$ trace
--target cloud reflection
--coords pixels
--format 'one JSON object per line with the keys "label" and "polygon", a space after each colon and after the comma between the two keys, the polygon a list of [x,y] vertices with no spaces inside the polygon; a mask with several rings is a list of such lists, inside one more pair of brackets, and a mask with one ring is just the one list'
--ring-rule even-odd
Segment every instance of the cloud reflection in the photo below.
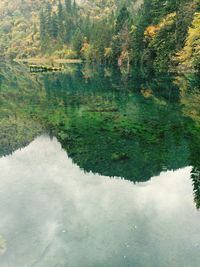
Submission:
{"label": "cloud reflection", "polygon": [[135,184],[122,179],[105,177],[84,172],[75,166],[55,138],[52,141],[49,137],[43,136],[38,138],[25,149],[17,151],[12,155],[0,159],[1,178],[0,183],[0,232],[7,241],[7,251],[0,257],[1,267],[57,267],[110,267],[143,266],[153,267],[186,266],[199,267],[200,257],[200,226],[199,222],[200,216],[196,210],[193,201],[193,195],[190,177],[191,168],[189,167],[174,172],[170,171],[165,172],[145,183]]}

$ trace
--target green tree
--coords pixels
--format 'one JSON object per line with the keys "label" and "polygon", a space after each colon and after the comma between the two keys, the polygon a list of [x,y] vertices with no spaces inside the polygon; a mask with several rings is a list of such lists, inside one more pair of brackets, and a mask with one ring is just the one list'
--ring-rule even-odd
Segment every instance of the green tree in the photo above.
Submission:
{"label": "green tree", "polygon": [[62,0],[59,0],[58,7],[58,15],[59,21],[61,21],[62,23],[63,19],[63,7],[61,1]]}
{"label": "green tree", "polygon": [[72,5],[71,0],[65,0],[65,6],[68,13],[71,13],[72,9]]}
{"label": "green tree", "polygon": [[80,55],[82,46],[83,45],[84,37],[82,33],[79,28],[78,28],[75,33],[72,39],[72,43],[73,49],[78,53],[76,54]]}
{"label": "green tree", "polygon": [[188,30],[188,28],[191,24],[193,17],[195,11],[197,6],[197,1],[195,0],[176,0],[177,17],[176,18],[176,46],[177,50],[183,48],[187,36]]}
{"label": "green tree", "polygon": [[45,17],[43,9],[42,10],[40,13],[39,20],[40,18],[40,34],[41,48],[42,52],[45,50],[46,46],[45,39],[46,41],[45,36],[46,38],[46,24]]}
{"label": "green tree", "polygon": [[54,11],[51,22],[51,30],[50,34],[52,38],[57,39],[59,32],[59,20],[57,15]]}
{"label": "green tree", "polygon": [[185,65],[191,67],[191,66],[200,69],[200,12],[196,12],[191,26],[188,31],[188,35],[186,40],[184,48],[181,51],[179,55],[179,61]]}
{"label": "green tree", "polygon": [[52,27],[52,16],[51,18],[52,12],[52,7],[50,3],[48,2],[46,6],[45,14],[46,26],[47,34],[50,34]]}
{"label": "green tree", "polygon": [[73,3],[73,14],[76,15],[77,15],[77,10],[78,12],[76,0],[74,0]]}
{"label": "green tree", "polygon": [[128,23],[129,17],[130,19],[130,14],[125,4],[120,11],[116,21],[115,33],[117,34],[118,33],[122,30],[125,23]]}

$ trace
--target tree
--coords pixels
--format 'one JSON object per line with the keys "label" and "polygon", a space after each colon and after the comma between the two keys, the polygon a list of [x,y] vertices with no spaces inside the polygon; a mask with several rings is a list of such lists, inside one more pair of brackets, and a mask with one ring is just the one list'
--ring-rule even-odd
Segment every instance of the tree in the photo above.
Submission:
{"label": "tree", "polygon": [[41,10],[39,18],[40,20],[40,34],[41,40],[45,37],[46,31],[46,26],[45,28],[46,24],[43,8],[42,11]]}
{"label": "tree", "polygon": [[52,7],[50,3],[48,2],[46,6],[45,15],[47,33],[50,33],[51,32],[52,22],[52,16],[51,18],[52,11]]}
{"label": "tree", "polygon": [[71,13],[72,9],[72,5],[71,0],[65,0],[65,5],[67,13]]}
{"label": "tree", "polygon": [[61,23],[63,20],[63,7],[61,1],[62,0],[59,0],[58,7],[58,18]]}
{"label": "tree", "polygon": [[64,40],[63,39],[64,27],[63,23],[64,19],[64,13],[62,4],[60,0],[59,0],[58,7],[58,33],[60,41]]}
{"label": "tree", "polygon": [[196,9],[196,4],[197,6],[196,0],[176,0],[176,7],[177,11],[176,22],[176,46],[177,50],[181,50],[179,49],[183,48],[187,35],[188,31],[188,28],[191,24],[193,17],[193,15]]}
{"label": "tree", "polygon": [[129,23],[128,22],[130,15],[126,6],[125,4],[120,11],[116,21],[115,33],[117,34],[118,33],[122,30],[125,23]]}
{"label": "tree", "polygon": [[54,12],[52,17],[51,24],[51,31],[50,33],[51,37],[54,37],[52,38],[57,39],[59,32],[59,22],[57,14]]}
{"label": "tree", "polygon": [[200,69],[200,12],[196,12],[191,26],[189,29],[188,34],[184,48],[183,48],[178,57],[180,62],[188,66],[191,66],[196,67]]}
{"label": "tree", "polygon": [[129,65],[130,61],[130,32],[129,30],[130,14],[126,6],[124,5],[120,10],[118,17],[117,15],[115,30],[115,36],[113,37],[112,44],[112,49],[114,53],[114,57],[118,60],[118,64],[121,65],[125,63]]}
{"label": "tree", "polygon": [[73,48],[77,53],[79,56],[80,54],[83,43],[84,39],[84,37],[82,33],[79,28],[78,28],[75,33],[72,40],[72,44]]}
{"label": "tree", "polygon": [[41,46],[41,50],[44,51],[45,49],[46,43],[45,45],[46,30],[46,24],[45,17],[43,9],[42,10],[40,13],[39,20],[40,18],[40,34]]}
{"label": "tree", "polygon": [[73,3],[73,15],[77,15],[77,7],[76,0],[74,0]]}

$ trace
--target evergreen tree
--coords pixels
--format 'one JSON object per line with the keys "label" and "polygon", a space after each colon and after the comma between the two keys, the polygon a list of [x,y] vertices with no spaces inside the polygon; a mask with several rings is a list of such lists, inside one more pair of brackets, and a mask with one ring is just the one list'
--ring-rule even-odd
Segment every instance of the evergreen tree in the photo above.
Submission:
{"label": "evergreen tree", "polygon": [[63,19],[63,7],[61,1],[62,0],[59,0],[58,7],[58,18],[61,23]]}
{"label": "evergreen tree", "polygon": [[40,18],[40,35],[41,45],[41,49],[43,52],[45,48],[45,44],[46,28],[46,24],[45,17],[43,9],[40,13],[39,20]]}
{"label": "evergreen tree", "polygon": [[195,11],[197,6],[197,2],[196,1],[186,0],[176,0],[177,15],[176,20],[176,44],[177,50],[181,49],[184,46],[188,31],[188,28],[191,24],[193,17]]}
{"label": "evergreen tree", "polygon": [[73,15],[77,15],[77,7],[76,0],[74,0],[73,3],[73,10],[72,8]]}
{"label": "evergreen tree", "polygon": [[130,17],[129,11],[128,10],[125,4],[120,11],[116,21],[116,27],[115,32],[117,33],[121,31],[122,30],[125,23],[128,23],[128,21]]}
{"label": "evergreen tree", "polygon": [[50,3],[48,2],[46,6],[45,14],[46,28],[46,33],[49,34],[51,33],[52,25],[52,16],[51,18],[52,12],[52,7]]}
{"label": "evergreen tree", "polygon": [[63,23],[64,21],[64,13],[62,4],[60,0],[59,0],[58,7],[58,33],[60,41],[64,40],[63,39],[64,27]]}
{"label": "evergreen tree", "polygon": [[72,9],[72,5],[71,0],[65,0],[65,5],[67,13],[71,13]]}
{"label": "evergreen tree", "polygon": [[[129,60],[133,58],[135,63],[146,63],[145,65],[157,66],[162,69],[162,65],[171,66],[172,58],[178,58],[179,62],[184,53],[188,50],[187,57],[187,61],[192,66],[199,66],[199,15],[194,13],[200,11],[200,7],[199,0],[143,0],[140,8],[136,13],[133,7],[136,2],[131,0],[122,1],[112,0],[108,1],[102,0],[88,0],[77,4],[76,0],[41,0],[41,11],[39,15],[39,22],[40,44],[42,51],[51,53],[63,48],[64,43],[69,49],[73,48],[79,55],[83,45],[86,58],[94,58],[99,62],[103,62],[105,58],[111,62],[111,57],[115,62],[119,59],[121,60],[125,58]],[[33,42],[37,40],[38,26],[34,20],[30,28],[29,35]],[[32,6],[23,0],[21,8],[15,12],[19,15],[14,15],[13,19],[18,18]],[[7,23],[3,32],[4,35],[10,33],[12,26]],[[82,8],[78,7],[82,4]],[[47,47],[50,47],[48,51]]]}
{"label": "evergreen tree", "polygon": [[39,20],[40,18],[40,35],[42,41],[44,37],[45,37],[46,31],[46,23],[43,9],[40,13]]}
{"label": "evergreen tree", "polygon": [[73,48],[77,53],[79,56],[80,54],[80,52],[83,44],[84,38],[83,34],[82,33],[79,28],[78,28],[75,33],[72,40],[72,44]]}
{"label": "evergreen tree", "polygon": [[57,39],[59,31],[59,22],[57,14],[54,12],[52,17],[51,24],[51,30],[50,34],[52,38]]}

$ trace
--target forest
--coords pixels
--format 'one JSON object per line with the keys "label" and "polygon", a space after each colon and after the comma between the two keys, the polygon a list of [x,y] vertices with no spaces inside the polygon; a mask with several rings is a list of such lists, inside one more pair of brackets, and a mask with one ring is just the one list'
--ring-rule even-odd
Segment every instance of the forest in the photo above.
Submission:
{"label": "forest", "polygon": [[95,62],[99,64],[110,64],[122,66],[137,65],[143,67],[147,66],[159,71],[172,70],[175,68],[180,68],[186,70],[200,70],[200,4],[198,0],[146,0],[142,1],[134,0],[128,0],[124,1],[114,0],[110,1],[104,0],[88,0],[84,1],[68,0],[44,0],[40,1],[24,0],[18,0],[11,4],[10,1],[2,0],[0,6],[0,56],[13,59],[22,59],[38,57],[50,57],[64,59],[79,59],[90,62]]}

